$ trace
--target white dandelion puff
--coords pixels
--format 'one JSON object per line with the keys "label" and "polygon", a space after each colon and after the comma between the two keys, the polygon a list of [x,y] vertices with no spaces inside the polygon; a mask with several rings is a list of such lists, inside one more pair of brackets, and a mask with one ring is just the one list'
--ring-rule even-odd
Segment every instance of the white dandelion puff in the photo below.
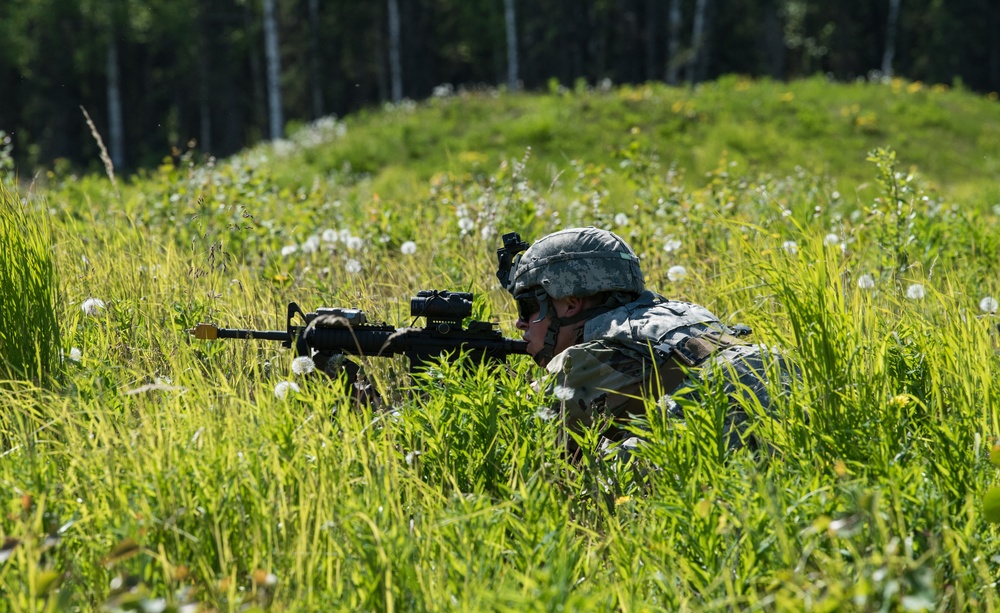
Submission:
{"label": "white dandelion puff", "polygon": [[912,284],[907,288],[906,293],[906,298],[913,300],[919,300],[924,298],[925,294],[925,287],[921,284]]}
{"label": "white dandelion puff", "polygon": [[337,242],[338,238],[338,234],[336,230],[331,229],[327,229],[322,232],[321,238],[325,242],[330,243]]}
{"label": "white dandelion puff", "polygon": [[541,406],[537,408],[534,414],[537,418],[545,421],[549,421],[554,419],[558,416],[557,412],[553,410],[549,407]]}
{"label": "white dandelion puff", "polygon": [[292,361],[291,368],[292,372],[297,375],[306,375],[312,373],[316,367],[315,363],[312,358],[305,356],[298,356]]}
{"label": "white dandelion puff", "polygon": [[287,245],[281,248],[281,255],[284,257],[294,254],[298,249],[298,245]]}
{"label": "white dandelion puff", "polygon": [[300,246],[301,250],[305,253],[313,253],[317,251],[321,244],[321,240],[319,236],[312,235]]}
{"label": "white dandelion puff", "polygon": [[461,217],[458,222],[459,228],[465,233],[472,231],[475,227],[475,222],[471,219],[467,217]]}
{"label": "white dandelion puff", "polygon": [[626,226],[629,224],[629,220],[628,216],[624,213],[619,213],[614,216],[614,221],[617,226]]}
{"label": "white dandelion puff", "polygon": [[782,247],[788,254],[793,255],[797,254],[797,242],[790,240],[783,242]]}
{"label": "white dandelion puff", "polygon": [[349,236],[345,242],[346,245],[349,250],[357,250],[363,247],[363,240],[359,237],[353,236]]}
{"label": "white dandelion puff", "polygon": [[683,280],[687,277],[687,271],[685,267],[680,265],[676,265],[670,267],[667,272],[667,277],[669,281],[675,282]]}
{"label": "white dandelion puff", "polygon": [[553,394],[558,400],[562,401],[566,401],[572,399],[574,395],[574,390],[573,388],[561,385],[556,385],[553,390]]}
{"label": "white dandelion puff", "polygon": [[81,305],[83,312],[88,316],[98,316],[105,308],[105,304],[101,299],[92,297],[85,300]]}
{"label": "white dandelion puff", "polygon": [[345,269],[348,273],[355,274],[359,273],[362,269],[362,265],[359,261],[354,259],[349,259],[345,264]]}
{"label": "white dandelion puff", "polygon": [[982,312],[991,314],[996,312],[998,308],[998,304],[997,300],[990,296],[985,296],[987,297],[982,298],[979,304],[979,307]]}
{"label": "white dandelion puff", "polygon": [[840,238],[837,234],[833,233],[828,233],[824,238],[824,244],[827,246],[839,246],[840,242]]}
{"label": "white dandelion puff", "polygon": [[421,455],[423,455],[421,451],[414,450],[409,452],[405,456],[405,460],[408,466],[412,466],[415,459]]}
{"label": "white dandelion puff", "polygon": [[858,278],[857,285],[861,290],[869,290],[874,288],[875,284],[873,277],[869,274],[863,274]]}
{"label": "white dandelion puff", "polygon": [[680,249],[682,245],[682,242],[671,235],[666,238],[664,245],[664,251],[668,253],[674,252]]}
{"label": "white dandelion puff", "polygon": [[406,241],[401,245],[400,250],[404,255],[411,255],[415,254],[417,250],[417,244],[413,241]]}
{"label": "white dandelion puff", "polygon": [[291,381],[281,381],[274,387],[274,395],[279,399],[284,400],[288,396],[289,392],[297,393],[301,391],[298,385]]}

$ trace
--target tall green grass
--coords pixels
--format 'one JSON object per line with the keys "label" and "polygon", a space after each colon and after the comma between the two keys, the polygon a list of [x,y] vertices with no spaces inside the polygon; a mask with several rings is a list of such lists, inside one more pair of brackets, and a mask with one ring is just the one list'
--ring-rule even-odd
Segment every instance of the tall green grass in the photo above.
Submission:
{"label": "tall green grass", "polygon": [[0,182],[0,257],[0,379],[25,379],[44,384],[58,372],[60,359],[60,334],[57,313],[59,300],[58,285],[48,221],[41,215],[27,208],[5,182]]}
{"label": "tall green grass", "polygon": [[[557,166],[558,181],[532,178],[553,161],[523,151],[479,173],[442,172],[409,193],[379,196],[371,178],[336,174],[290,187],[281,176],[286,144],[204,166],[190,159],[126,186],[119,201],[103,178],[66,179],[45,193],[65,290],[58,306],[65,348],[76,349],[62,385],[51,391],[25,384],[0,387],[0,488],[9,493],[1,517],[0,588],[5,609],[158,610],[192,605],[223,611],[434,610],[997,610],[998,532],[983,514],[982,495],[998,478],[987,457],[1000,432],[996,311],[999,239],[990,200],[944,195],[904,164],[908,151],[872,150],[865,189],[809,172],[755,173],[720,156],[694,187],[641,138],[642,130],[610,136],[603,146],[621,152],[614,165],[576,159]],[[492,276],[499,232],[517,229],[531,240],[564,226],[604,226],[626,237],[639,251],[649,285],[671,297],[704,303],[728,322],[750,324],[755,341],[781,347],[803,375],[753,426],[766,452],[720,454],[716,406],[688,406],[683,423],[655,409],[642,427],[648,440],[628,458],[600,449],[596,432],[584,433],[581,459],[565,458],[546,397],[530,384],[540,373],[528,359],[511,360],[510,369],[486,370],[444,363],[411,380],[399,361],[369,359],[363,364],[389,404],[384,412],[353,405],[339,382],[292,374],[290,352],[265,342],[195,342],[183,330],[201,321],[268,329],[281,327],[284,304],[362,307],[372,318],[408,325],[408,297],[420,288],[450,288],[477,292],[477,313],[513,335],[514,306]],[[609,114],[637,93],[615,91]],[[105,308],[84,313],[81,304],[100,297]],[[275,387],[287,380],[299,387],[279,398]],[[541,135],[540,118],[521,127]]]}

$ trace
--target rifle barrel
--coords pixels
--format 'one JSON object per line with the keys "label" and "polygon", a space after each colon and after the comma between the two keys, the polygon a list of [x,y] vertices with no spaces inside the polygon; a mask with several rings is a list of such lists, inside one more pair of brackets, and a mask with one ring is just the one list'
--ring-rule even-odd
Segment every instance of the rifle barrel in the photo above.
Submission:
{"label": "rifle barrel", "polygon": [[264,331],[258,330],[238,329],[218,328],[218,338],[239,339],[255,339],[277,341],[289,341],[289,335],[287,331],[278,331],[274,330]]}

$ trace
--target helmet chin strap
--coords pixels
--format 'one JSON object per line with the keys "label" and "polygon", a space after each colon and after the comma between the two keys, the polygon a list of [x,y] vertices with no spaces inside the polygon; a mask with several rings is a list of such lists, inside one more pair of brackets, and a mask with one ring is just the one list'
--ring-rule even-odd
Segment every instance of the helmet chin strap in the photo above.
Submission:
{"label": "helmet chin strap", "polygon": [[554,356],[557,339],[559,331],[563,322],[557,315],[550,296],[541,287],[535,290],[535,297],[539,304],[539,313],[534,323],[542,322],[551,312],[551,318],[543,343],[543,347],[535,357],[536,361],[543,365],[547,364]]}

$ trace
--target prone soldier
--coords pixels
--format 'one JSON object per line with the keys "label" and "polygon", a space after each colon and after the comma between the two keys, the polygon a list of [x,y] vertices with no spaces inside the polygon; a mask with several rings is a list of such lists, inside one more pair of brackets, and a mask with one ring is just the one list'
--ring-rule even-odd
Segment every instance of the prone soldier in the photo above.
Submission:
{"label": "prone soldier", "polygon": [[[562,418],[566,430],[577,431],[603,417],[610,418],[610,426],[602,433],[606,443],[620,441],[628,447],[637,441],[624,426],[630,415],[646,415],[647,406],[663,405],[680,419],[684,413],[672,399],[673,394],[718,385],[730,402],[723,423],[723,432],[730,450],[758,443],[747,431],[750,420],[742,403],[756,400],[765,411],[771,403],[765,374],[775,366],[786,386],[790,378],[782,357],[761,345],[746,344],[740,337],[751,333],[745,326],[728,327],[706,308],[692,303],[670,300],[647,289],[637,255],[623,239],[611,232],[589,227],[568,229],[545,236],[530,246],[515,233],[504,235],[504,247],[498,250],[498,279],[518,303],[517,328],[522,331],[529,355],[551,375],[550,390],[556,398],[554,409]],[[569,452],[577,448],[572,436],[565,437]]]}

